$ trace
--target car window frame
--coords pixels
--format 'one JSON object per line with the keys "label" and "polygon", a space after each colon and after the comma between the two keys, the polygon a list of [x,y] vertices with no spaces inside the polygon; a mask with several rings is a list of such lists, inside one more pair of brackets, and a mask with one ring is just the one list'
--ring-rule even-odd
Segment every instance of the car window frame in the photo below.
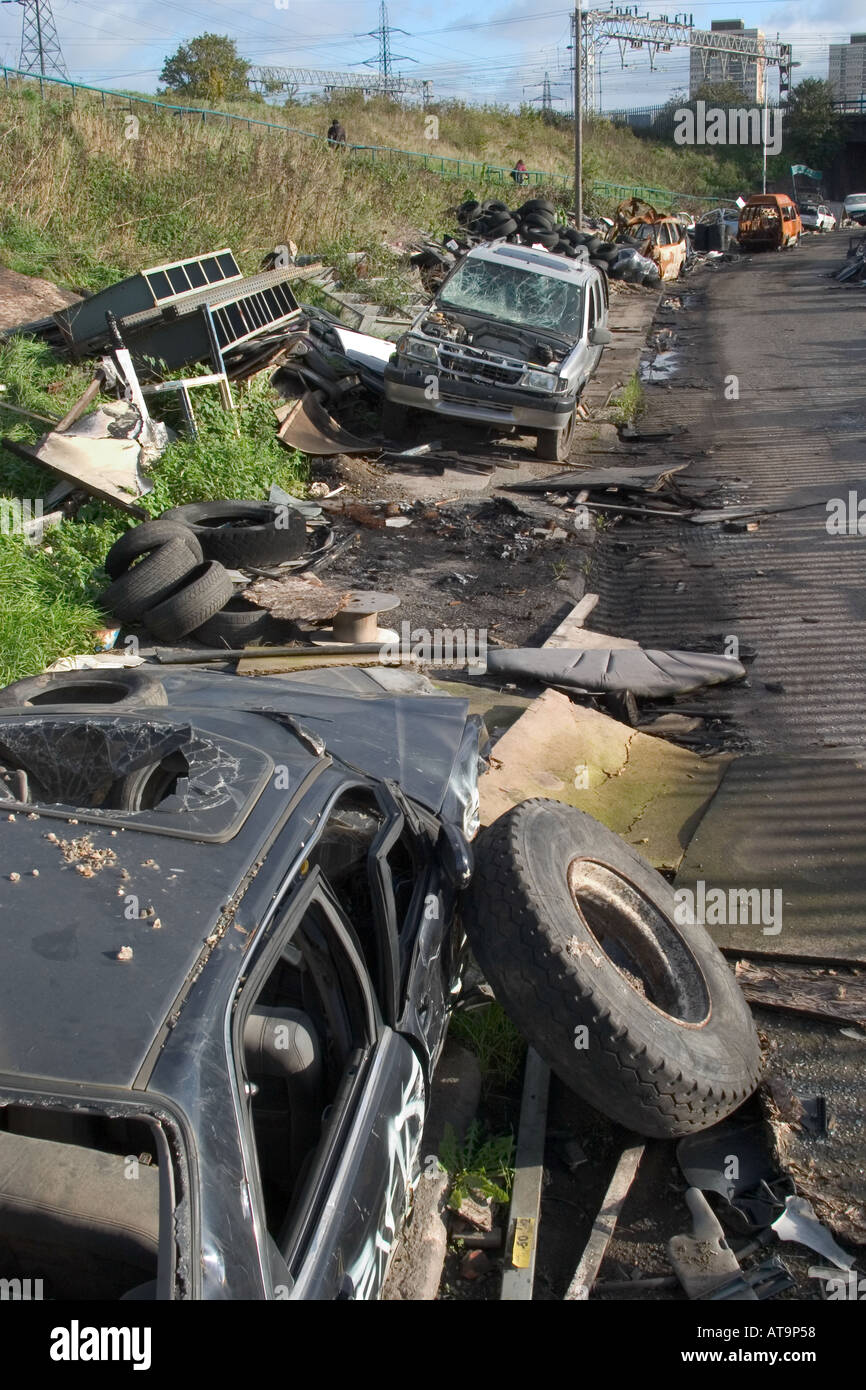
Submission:
{"label": "car window frame", "polygon": [[[257,950],[255,959],[238,980],[232,997],[229,1063],[238,1101],[237,1119],[260,1274],[267,1299],[275,1297],[274,1254],[288,1273],[302,1261],[313,1217],[320,1210],[339,1155],[340,1142],[351,1125],[370,1072],[371,1062],[382,1035],[383,1021],[368,966],[351,925],[320,867],[315,866],[287,899]],[[351,1093],[344,1096],[345,1075],[331,1108],[337,1112],[330,1116],[315,1151],[315,1158],[305,1176],[292,1219],[291,1234],[283,1249],[268,1225],[243,1047],[243,1035],[245,1022],[271,972],[284,954],[307,913],[315,907],[325,915],[354,971],[365,1006],[368,1041],[363,1057],[357,1058]]]}

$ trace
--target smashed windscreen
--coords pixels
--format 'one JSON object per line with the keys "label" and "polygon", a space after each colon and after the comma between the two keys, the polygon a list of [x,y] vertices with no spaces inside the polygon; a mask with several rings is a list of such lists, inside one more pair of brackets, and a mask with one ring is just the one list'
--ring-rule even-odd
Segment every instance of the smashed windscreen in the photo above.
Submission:
{"label": "smashed windscreen", "polygon": [[438,304],[451,309],[488,316],[523,328],[548,330],[570,338],[579,337],[582,324],[583,292],[580,284],[536,270],[530,271],[489,261],[467,258],[450,279],[438,299]]}
{"label": "smashed windscreen", "polygon": [[87,811],[93,819],[101,817],[204,838],[222,838],[234,829],[260,791],[272,768],[271,760],[260,752],[232,740],[211,736],[190,726],[103,715],[84,718],[34,716],[0,719],[0,802],[48,809]]}

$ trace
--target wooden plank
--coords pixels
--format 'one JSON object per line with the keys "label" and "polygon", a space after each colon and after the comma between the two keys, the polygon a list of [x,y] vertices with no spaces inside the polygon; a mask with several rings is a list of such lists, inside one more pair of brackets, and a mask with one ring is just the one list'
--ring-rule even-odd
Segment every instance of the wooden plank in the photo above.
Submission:
{"label": "wooden plank", "polygon": [[843,1023],[847,1022],[866,1026],[866,975],[853,969],[840,970],[787,964],[783,962],[762,964],[739,958],[735,968],[736,979],[749,1003],[815,1018],[829,1019]]}
{"label": "wooden plank", "polygon": [[531,1046],[527,1052],[515,1164],[515,1175],[511,1199],[505,1265],[500,1296],[502,1301],[529,1301],[532,1297],[537,1252],[547,1110],[550,1076],[549,1068]]}
{"label": "wooden plank", "polygon": [[645,1147],[642,1143],[623,1150],[595,1221],[589,1238],[565,1297],[566,1301],[586,1301],[597,1276],[625,1201],[637,1171]]}
{"label": "wooden plank", "polygon": [[599,594],[586,593],[543,644],[545,648],[570,648],[573,644],[572,640],[575,634],[583,629],[584,622],[599,602]]}

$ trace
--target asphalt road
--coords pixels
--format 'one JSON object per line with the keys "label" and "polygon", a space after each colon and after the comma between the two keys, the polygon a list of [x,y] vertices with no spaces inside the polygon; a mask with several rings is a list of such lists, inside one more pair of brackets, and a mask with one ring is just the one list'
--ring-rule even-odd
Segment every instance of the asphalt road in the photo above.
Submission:
{"label": "asphalt road", "polygon": [[[798,248],[700,270],[683,282],[684,306],[672,316],[681,363],[669,383],[647,386],[647,418],[655,425],[685,425],[693,448],[690,475],[725,482],[730,500],[788,502],[804,487],[820,487],[818,506],[767,517],[753,532],[657,522],[620,525],[598,552],[593,584],[603,596],[591,626],[655,645],[723,648],[724,638],[735,637],[746,655],[755,650],[747,685],[707,697],[714,706],[730,711],[745,747],[761,752],[814,750],[829,744],[862,744],[866,739],[866,587],[866,289],[835,284],[826,274],[844,262],[848,232],[806,239]],[[862,534],[828,535],[828,505],[836,498],[847,503],[852,488],[862,506]],[[647,457],[664,459],[665,445],[656,445]]]}

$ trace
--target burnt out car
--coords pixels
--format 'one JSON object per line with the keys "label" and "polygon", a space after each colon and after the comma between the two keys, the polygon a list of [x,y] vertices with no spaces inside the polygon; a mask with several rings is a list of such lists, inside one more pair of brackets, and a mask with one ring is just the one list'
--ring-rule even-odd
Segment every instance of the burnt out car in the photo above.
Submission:
{"label": "burnt out car", "polygon": [[454,903],[471,870],[481,726],[460,699],[389,694],[362,672],[343,672],[330,686],[189,671],[34,678],[0,693],[3,921],[16,927],[4,933],[0,994],[0,1277],[43,1279],[45,1298],[370,1298],[378,1293],[416,1167],[431,1072],[442,1045],[462,959]]}
{"label": "burnt out car", "polygon": [[[538,800],[519,804],[474,840],[485,729],[464,700],[433,693],[409,673],[343,669],[255,679],[181,666],[39,676],[0,690],[0,909],[0,1279],[39,1282],[40,1296],[57,1300],[347,1300],[379,1297],[416,1177],[432,1076],[464,972],[464,920],[480,962],[502,1002],[561,1078],[612,1117],[652,1135],[674,1136],[713,1124],[743,1101],[758,1081],[758,1040],[734,977],[705,932],[676,926],[668,883],[611,832],[571,807]],[[589,1046],[576,1052],[576,1029],[586,1031]]]}

